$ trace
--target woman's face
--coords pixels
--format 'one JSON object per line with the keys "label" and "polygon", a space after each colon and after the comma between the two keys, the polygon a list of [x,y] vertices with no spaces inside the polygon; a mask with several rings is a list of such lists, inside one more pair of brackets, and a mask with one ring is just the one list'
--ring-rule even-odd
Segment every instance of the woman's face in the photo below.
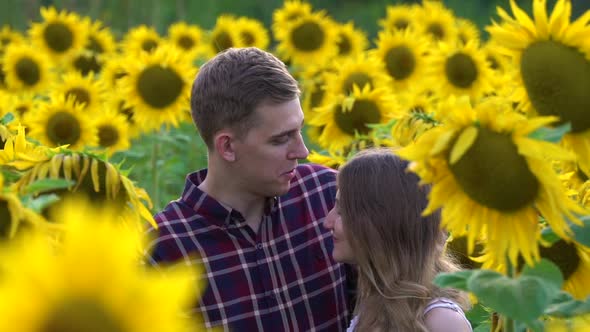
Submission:
{"label": "woman's face", "polygon": [[345,263],[355,263],[353,252],[347,239],[344,232],[344,226],[340,215],[338,203],[339,191],[336,196],[336,203],[334,207],[327,216],[324,222],[324,227],[332,232],[334,245],[332,253],[332,256],[335,261]]}

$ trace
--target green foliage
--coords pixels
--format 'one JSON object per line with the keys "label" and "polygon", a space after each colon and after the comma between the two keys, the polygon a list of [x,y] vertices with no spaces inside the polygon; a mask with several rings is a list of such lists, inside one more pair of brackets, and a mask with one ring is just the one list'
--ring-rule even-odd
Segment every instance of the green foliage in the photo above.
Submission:
{"label": "green foliage", "polygon": [[571,131],[571,123],[566,123],[559,126],[553,127],[542,127],[529,134],[528,136],[533,139],[542,140],[547,141],[553,143],[557,143],[561,141],[562,137],[566,134]]}

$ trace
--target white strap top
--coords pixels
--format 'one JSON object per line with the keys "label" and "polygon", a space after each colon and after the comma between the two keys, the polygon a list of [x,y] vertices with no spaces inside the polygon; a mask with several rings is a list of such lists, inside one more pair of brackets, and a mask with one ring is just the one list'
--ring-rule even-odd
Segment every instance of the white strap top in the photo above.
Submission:
{"label": "white strap top", "polygon": [[[463,317],[471,330],[471,325],[460,306],[453,301],[447,298],[436,298],[429,302],[425,308],[423,315],[425,315],[432,310],[436,308],[445,308],[453,310],[459,313]],[[354,332],[356,327],[358,323],[358,314],[352,320],[346,332]]]}

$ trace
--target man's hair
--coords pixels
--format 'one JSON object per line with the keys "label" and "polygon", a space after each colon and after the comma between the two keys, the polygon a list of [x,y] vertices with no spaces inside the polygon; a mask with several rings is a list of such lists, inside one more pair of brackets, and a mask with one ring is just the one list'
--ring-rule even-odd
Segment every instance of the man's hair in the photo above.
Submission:
{"label": "man's hair", "polygon": [[426,331],[423,315],[424,308],[431,298],[447,297],[463,303],[464,298],[459,291],[440,289],[433,285],[434,276],[439,272],[450,272],[458,268],[443,250],[446,234],[440,227],[440,210],[423,217],[422,212],[428,205],[429,187],[420,185],[418,176],[406,170],[408,162],[401,159],[388,149],[371,149],[362,151],[349,160],[339,171],[338,178],[339,195],[338,202],[345,235],[352,249],[359,270],[357,304],[359,315],[358,329],[362,331]]}
{"label": "man's hair", "polygon": [[299,97],[300,92],[297,81],[291,75],[283,62],[271,54],[254,47],[234,49],[230,48],[219,54],[203,65],[193,83],[191,98],[191,111],[193,120],[203,139],[210,149],[213,147],[213,137],[215,133],[224,128],[230,128],[235,131],[238,136],[243,136],[256,124],[255,109],[263,102],[280,103],[289,101]]}

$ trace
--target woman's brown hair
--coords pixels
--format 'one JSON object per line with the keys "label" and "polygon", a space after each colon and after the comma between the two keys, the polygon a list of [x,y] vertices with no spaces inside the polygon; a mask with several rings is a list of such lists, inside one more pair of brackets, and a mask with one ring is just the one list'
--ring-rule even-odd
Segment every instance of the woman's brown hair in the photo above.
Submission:
{"label": "woman's brown hair", "polygon": [[464,296],[457,291],[437,288],[432,282],[437,273],[457,270],[456,266],[443,250],[446,234],[440,227],[440,212],[426,216],[421,216],[428,203],[429,186],[419,185],[419,177],[406,171],[407,163],[388,149],[370,149],[358,153],[341,168],[338,175],[339,197],[338,203],[346,237],[354,253],[358,269],[357,304],[355,311],[360,317],[355,331],[427,331],[424,321],[423,312],[428,302],[437,297],[446,297],[463,304]]}

